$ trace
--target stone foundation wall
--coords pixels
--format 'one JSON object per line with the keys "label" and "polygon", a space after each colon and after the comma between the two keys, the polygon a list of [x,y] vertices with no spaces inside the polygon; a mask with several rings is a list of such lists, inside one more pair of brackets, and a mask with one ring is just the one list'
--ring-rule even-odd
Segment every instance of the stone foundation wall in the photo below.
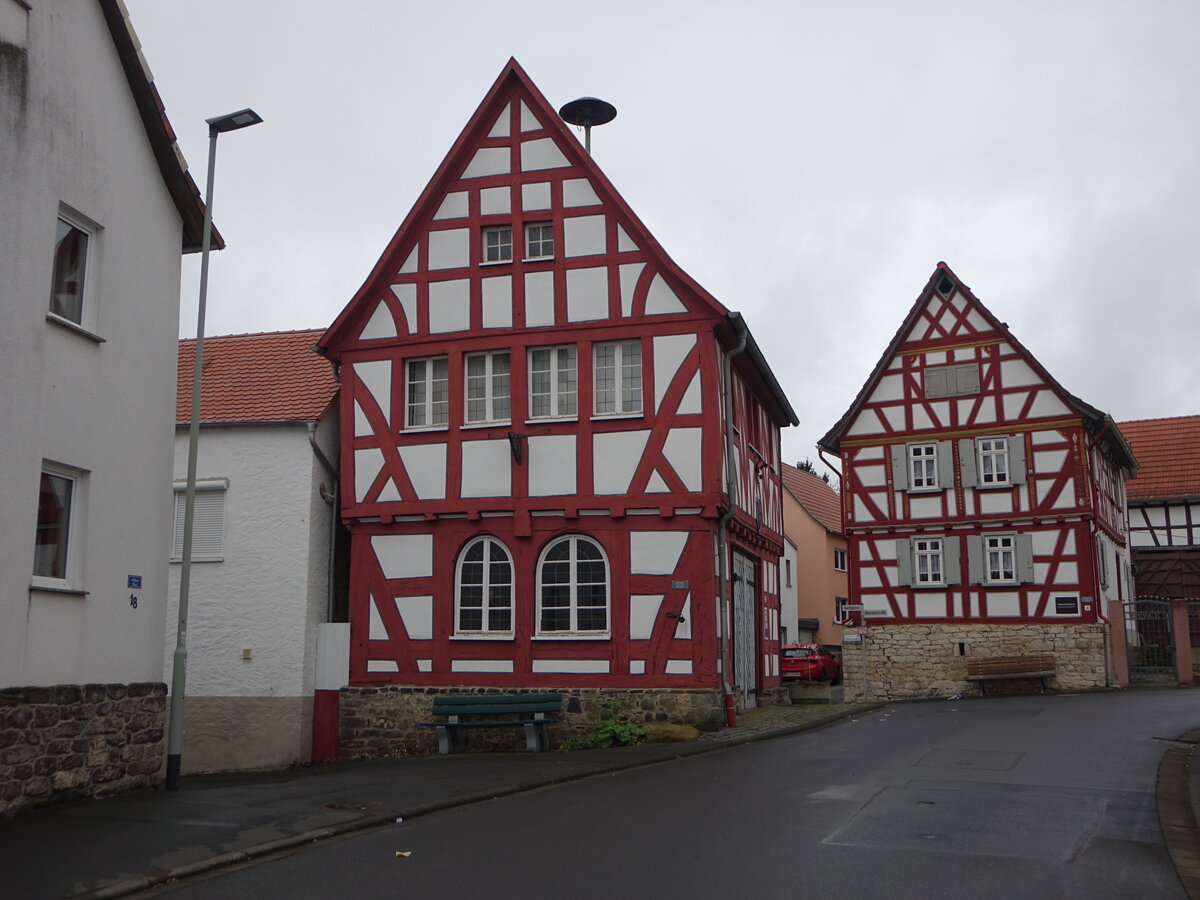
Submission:
{"label": "stone foundation wall", "polygon": [[53,800],[103,796],[157,784],[164,756],[166,685],[161,683],[133,683],[20,687],[0,690],[0,817],[9,817],[21,811]]}
{"label": "stone foundation wall", "polygon": [[[565,696],[559,722],[549,727],[552,748],[570,738],[587,733],[593,723],[587,715],[597,704],[615,697],[620,701],[619,715],[637,723],[667,722],[693,725],[702,730],[717,730],[724,722],[723,700],[719,690],[648,690],[559,688],[528,690],[454,686],[450,687],[387,686],[383,687],[342,687],[340,697],[340,759],[379,758],[437,753],[436,730],[418,723],[432,721],[431,708],[435,695],[455,696],[528,693],[561,693]],[[464,750],[525,750],[523,729],[499,728],[495,729],[466,729],[463,735]]]}
{"label": "stone foundation wall", "polygon": [[[978,683],[966,681],[967,661],[973,658],[1051,653],[1056,657],[1056,677],[1046,679],[1048,690],[1066,691],[1106,687],[1105,636],[1108,626],[1101,624],[1075,625],[1064,624],[992,625],[956,624],[912,625],[872,626],[864,644],[845,643],[843,650],[843,667],[846,702],[862,701],[864,693],[863,650],[866,646],[870,700],[946,697],[959,693],[978,695]],[[1037,679],[988,682],[987,693],[1026,693],[1039,688]]]}

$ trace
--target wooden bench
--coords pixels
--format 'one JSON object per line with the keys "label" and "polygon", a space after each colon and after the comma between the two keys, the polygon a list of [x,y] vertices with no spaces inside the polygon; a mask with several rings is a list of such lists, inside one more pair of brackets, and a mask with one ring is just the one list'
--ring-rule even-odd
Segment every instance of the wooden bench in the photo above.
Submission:
{"label": "wooden bench", "polygon": [[979,682],[980,697],[986,695],[985,685],[987,681],[1013,679],[1039,679],[1043,695],[1046,691],[1045,678],[1054,676],[1056,672],[1055,657],[1049,654],[1037,654],[1039,655],[990,657],[968,660],[966,680]]}
{"label": "wooden bench", "polygon": [[[461,749],[461,730],[467,728],[502,727],[521,727],[525,733],[527,750],[533,752],[549,748],[547,725],[555,722],[554,714],[561,711],[562,693],[537,694],[451,696],[438,696],[433,699],[432,715],[446,717],[445,722],[420,722],[421,726],[436,727],[440,754],[449,754]],[[468,721],[463,721],[463,716],[471,717]],[[476,717],[488,717],[484,721]]]}

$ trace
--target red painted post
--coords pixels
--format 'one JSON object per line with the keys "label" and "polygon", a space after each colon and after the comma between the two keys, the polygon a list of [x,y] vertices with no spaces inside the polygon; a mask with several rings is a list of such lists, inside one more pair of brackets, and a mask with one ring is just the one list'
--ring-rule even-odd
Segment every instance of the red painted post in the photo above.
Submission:
{"label": "red painted post", "polygon": [[1174,598],[1171,601],[1172,628],[1177,677],[1179,686],[1189,686],[1195,684],[1189,628],[1188,599]]}
{"label": "red painted post", "polygon": [[1123,602],[1119,600],[1110,600],[1108,604],[1108,615],[1110,626],[1111,659],[1113,683],[1117,688],[1127,688],[1129,684],[1127,637]]}

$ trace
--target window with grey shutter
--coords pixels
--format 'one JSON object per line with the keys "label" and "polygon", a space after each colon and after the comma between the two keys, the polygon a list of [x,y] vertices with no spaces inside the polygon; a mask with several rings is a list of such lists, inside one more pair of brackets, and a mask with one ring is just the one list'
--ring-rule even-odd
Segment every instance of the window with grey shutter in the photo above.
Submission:
{"label": "window with grey shutter", "polygon": [[912,586],[912,552],[909,540],[901,538],[896,540],[895,544],[897,564],[897,586]]}
{"label": "window with grey shutter", "polygon": [[[967,537],[969,583],[983,585],[994,584],[1032,583],[1034,579],[1032,534],[985,534]],[[1006,549],[1012,552],[1012,577],[996,577],[996,567],[992,566],[994,554],[1003,554]],[[991,545],[988,540],[999,542],[1009,542]],[[1008,567],[1003,565],[1004,572],[1008,572]]]}
{"label": "window with grey shutter", "polygon": [[[198,483],[196,488],[192,540],[192,561],[223,561],[224,505],[228,482],[222,479],[217,481]],[[186,489],[176,484],[173,546],[171,560],[178,561],[182,560],[186,507]]]}
{"label": "window with grey shutter", "polygon": [[932,399],[979,394],[980,386],[979,364],[969,363],[925,368],[923,375],[924,392],[927,399]]}

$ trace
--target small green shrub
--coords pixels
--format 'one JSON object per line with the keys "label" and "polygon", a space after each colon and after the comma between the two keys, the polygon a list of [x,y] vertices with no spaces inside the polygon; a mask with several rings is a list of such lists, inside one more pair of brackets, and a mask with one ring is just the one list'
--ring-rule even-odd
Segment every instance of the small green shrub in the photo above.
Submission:
{"label": "small green shrub", "polygon": [[597,694],[590,698],[588,717],[593,723],[588,733],[583,736],[567,740],[561,745],[563,751],[635,745],[642,743],[646,737],[646,730],[640,725],[629,721],[620,717],[620,700],[614,697],[602,701]]}

